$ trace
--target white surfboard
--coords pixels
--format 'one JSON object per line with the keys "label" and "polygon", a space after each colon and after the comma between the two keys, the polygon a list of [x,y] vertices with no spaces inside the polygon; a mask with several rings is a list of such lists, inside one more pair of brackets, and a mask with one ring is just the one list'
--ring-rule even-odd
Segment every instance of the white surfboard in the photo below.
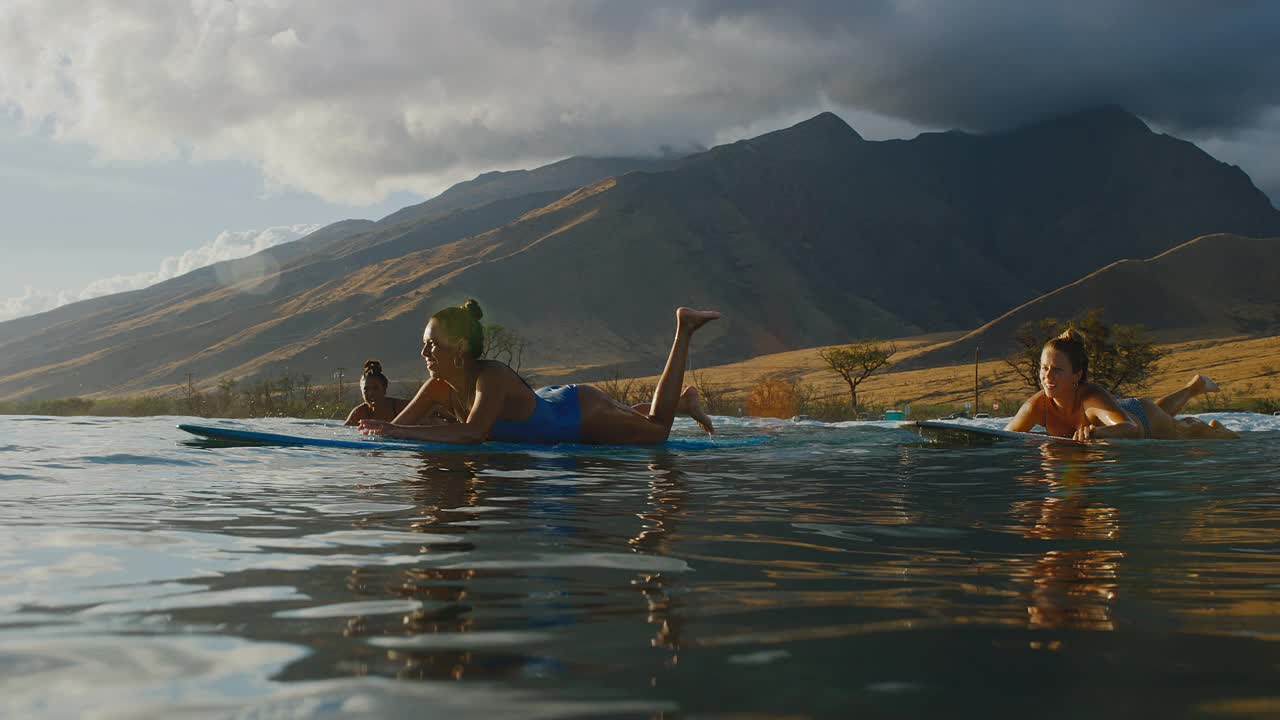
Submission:
{"label": "white surfboard", "polygon": [[905,422],[899,426],[912,430],[931,442],[958,445],[988,445],[1001,441],[1017,440],[1043,443],[1047,442],[1065,444],[1081,445],[1086,444],[1072,438],[1033,433],[1017,432],[960,423],[927,420]]}

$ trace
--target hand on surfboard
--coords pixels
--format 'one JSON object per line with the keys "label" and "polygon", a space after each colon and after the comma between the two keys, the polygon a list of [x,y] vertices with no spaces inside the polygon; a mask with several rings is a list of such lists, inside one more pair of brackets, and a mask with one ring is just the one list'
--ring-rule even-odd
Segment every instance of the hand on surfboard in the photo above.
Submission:
{"label": "hand on surfboard", "polygon": [[1087,423],[1077,428],[1073,436],[1074,440],[1087,442],[1097,440],[1095,436],[1095,429],[1093,425]]}
{"label": "hand on surfboard", "polygon": [[365,435],[394,437],[394,423],[381,420],[362,420],[359,425],[359,431]]}

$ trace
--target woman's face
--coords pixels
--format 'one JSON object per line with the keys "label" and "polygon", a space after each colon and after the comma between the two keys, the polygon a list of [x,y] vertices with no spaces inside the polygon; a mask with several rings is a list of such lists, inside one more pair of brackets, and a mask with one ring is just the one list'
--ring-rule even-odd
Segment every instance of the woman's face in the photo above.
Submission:
{"label": "woman's face", "polygon": [[387,389],[378,378],[367,376],[361,376],[360,387],[362,396],[365,402],[370,403],[376,403],[385,399]]}
{"label": "woman's face", "polygon": [[428,370],[432,376],[438,376],[444,368],[453,368],[457,352],[444,336],[438,323],[434,319],[428,322],[423,335],[423,347],[421,354],[427,364]]}
{"label": "woman's face", "polygon": [[1073,395],[1080,381],[1081,373],[1074,370],[1071,365],[1069,357],[1064,353],[1047,346],[1042,352],[1040,360],[1039,377],[1040,383],[1047,396],[1056,399],[1064,399]]}

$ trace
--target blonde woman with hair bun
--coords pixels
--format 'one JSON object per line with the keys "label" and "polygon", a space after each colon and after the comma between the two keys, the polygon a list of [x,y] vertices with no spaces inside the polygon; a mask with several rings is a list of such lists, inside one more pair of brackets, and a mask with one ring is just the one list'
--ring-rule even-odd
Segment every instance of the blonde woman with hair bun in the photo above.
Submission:
{"label": "blonde woman with hair bun", "polygon": [[[444,308],[431,316],[423,333],[421,354],[432,377],[393,421],[366,419],[359,426],[367,434],[426,441],[473,444],[488,441],[545,444],[570,443],[643,445],[665,442],[677,412],[697,412],[696,396],[685,392],[682,384],[692,338],[696,330],[720,317],[720,312],[682,307],[675,311],[675,336],[651,402],[638,408],[622,404],[591,385],[552,385],[535,390],[508,365],[484,357],[483,311],[474,299],[460,306]],[[428,417],[430,409],[444,404],[449,422],[435,425]]]}

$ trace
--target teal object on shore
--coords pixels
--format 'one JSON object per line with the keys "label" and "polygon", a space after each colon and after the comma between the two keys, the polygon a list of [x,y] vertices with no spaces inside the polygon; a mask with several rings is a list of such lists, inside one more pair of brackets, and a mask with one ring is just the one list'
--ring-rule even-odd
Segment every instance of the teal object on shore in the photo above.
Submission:
{"label": "teal object on shore", "polygon": [[386,450],[428,452],[440,452],[515,453],[537,451],[571,452],[614,451],[645,449],[695,451],[745,447],[765,443],[769,438],[760,436],[719,439],[677,438],[655,445],[616,445],[610,446],[579,444],[525,444],[490,442],[476,445],[391,439],[352,439],[315,437],[267,432],[216,425],[178,424],[178,429],[212,442],[229,445],[259,445],[371,450]]}

